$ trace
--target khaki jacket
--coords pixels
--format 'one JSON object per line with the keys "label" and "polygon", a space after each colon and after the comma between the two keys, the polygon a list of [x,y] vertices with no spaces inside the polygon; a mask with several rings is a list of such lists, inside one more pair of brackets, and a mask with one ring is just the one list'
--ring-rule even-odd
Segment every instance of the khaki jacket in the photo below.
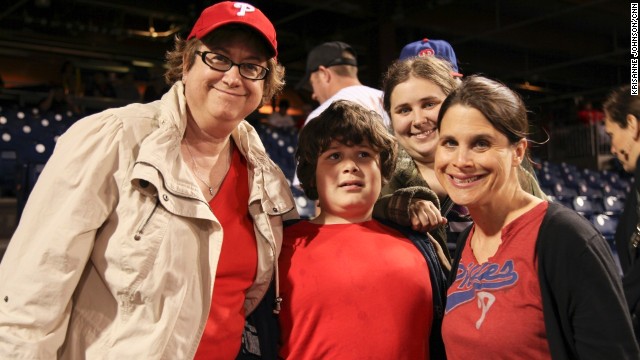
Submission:
{"label": "khaki jacket", "polygon": [[[177,82],[161,100],[148,104],[136,104],[95,114],[79,121],[60,138],[29,199],[0,267],[0,359],[53,359],[188,359],[194,356],[208,316],[224,230],[210,209],[180,152],[180,143],[186,127],[186,108],[182,82]],[[246,294],[245,309],[250,313],[262,298],[274,274],[282,240],[282,220],[298,216],[285,176],[268,157],[254,129],[243,121],[231,135],[248,163],[250,189],[249,212],[253,218],[258,248],[258,267],[255,282]]]}

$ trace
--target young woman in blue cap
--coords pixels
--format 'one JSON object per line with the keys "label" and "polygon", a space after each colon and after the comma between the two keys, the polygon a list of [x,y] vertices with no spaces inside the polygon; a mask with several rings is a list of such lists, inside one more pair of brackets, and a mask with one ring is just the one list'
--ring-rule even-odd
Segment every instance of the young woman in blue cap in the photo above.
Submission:
{"label": "young woman in blue cap", "polygon": [[[380,199],[375,203],[375,217],[391,220],[399,224],[412,226],[414,230],[429,231],[442,250],[441,254],[443,266],[448,267],[449,253],[446,243],[455,244],[458,234],[473,221],[465,208],[457,205],[453,202],[435,176],[434,165],[436,145],[439,138],[436,124],[441,105],[449,93],[456,89],[460,82],[455,56],[452,49],[447,50],[445,46],[432,47],[436,40],[409,44],[404,49],[400,59],[393,63],[383,77],[384,107],[391,119],[392,130],[401,148],[399,152],[396,170],[388,184],[383,187]],[[520,175],[523,186],[527,191],[539,197],[545,197],[531,172],[521,167]]]}

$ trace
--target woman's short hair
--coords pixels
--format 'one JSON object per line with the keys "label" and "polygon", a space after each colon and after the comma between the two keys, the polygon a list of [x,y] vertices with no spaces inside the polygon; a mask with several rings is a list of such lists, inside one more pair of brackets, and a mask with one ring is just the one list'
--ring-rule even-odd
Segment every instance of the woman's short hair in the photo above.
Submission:
{"label": "woman's short hair", "polygon": [[640,97],[631,95],[631,90],[630,85],[624,85],[612,91],[603,105],[603,108],[606,116],[609,120],[618,124],[622,128],[626,128],[628,124],[626,119],[628,115],[633,115],[638,119],[640,119]]}
{"label": "woman's short hair", "polygon": [[451,64],[445,60],[432,56],[425,57],[413,57],[402,60],[398,60],[391,64],[383,77],[382,84],[382,89],[384,93],[383,104],[385,111],[390,114],[390,100],[392,93],[396,86],[407,81],[411,77],[428,80],[436,84],[446,96],[453,91],[459,84],[460,80],[452,75],[453,70]]}
{"label": "woman's short hair", "polygon": [[340,100],[333,103],[317,117],[306,124],[302,129],[299,136],[298,147],[296,152],[297,168],[297,175],[307,197],[312,200],[318,200],[318,193],[316,187],[316,169],[319,155],[328,149],[333,140],[349,146],[359,145],[365,143],[380,155],[380,165],[383,184],[389,180],[394,171],[397,152],[394,138],[384,126],[381,116],[375,112],[353,102],[345,100]]}
{"label": "woman's short hair", "polygon": [[[175,38],[173,50],[167,52],[166,59],[167,69],[165,73],[165,81],[170,85],[183,78],[183,70],[190,70],[199,56],[194,53],[203,44],[208,44],[215,43],[221,39],[227,38],[231,35],[239,33],[248,34],[256,39],[255,43],[263,46],[259,49],[264,55],[268,54],[267,48],[263,45],[264,43],[263,37],[247,26],[235,24],[229,24],[221,27],[213,31],[200,40],[195,37],[189,40],[184,40],[177,36]],[[261,105],[268,102],[283,89],[285,83],[284,76],[285,72],[284,67],[277,62],[276,58],[271,58],[267,60],[267,67],[269,71],[264,81],[264,90]]]}

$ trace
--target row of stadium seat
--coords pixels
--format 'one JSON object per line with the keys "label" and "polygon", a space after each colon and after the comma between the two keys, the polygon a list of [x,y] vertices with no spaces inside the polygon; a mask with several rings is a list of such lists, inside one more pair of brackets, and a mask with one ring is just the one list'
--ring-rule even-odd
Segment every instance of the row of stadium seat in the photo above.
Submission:
{"label": "row of stadium seat", "polygon": [[564,163],[556,164],[544,161],[540,170],[537,171],[537,176],[541,186],[546,193],[562,198],[582,195],[594,198],[601,198],[607,196],[615,196],[625,198],[633,182],[633,178],[629,176],[606,170],[598,171],[587,169],[580,169],[573,165]]}
{"label": "row of stadium seat", "polygon": [[296,202],[298,212],[302,218],[309,218],[315,215],[315,202],[307,198],[302,190],[293,185],[293,181],[296,168],[295,153],[298,143],[298,132],[296,128],[277,128],[264,124],[256,124],[255,127],[270,157],[282,170],[288,181]]}
{"label": "row of stadium seat", "polygon": [[[5,109],[0,108],[0,196],[9,197],[17,196],[19,214],[44,165],[51,155],[58,137],[75,122],[79,119],[71,113],[60,114],[52,113],[40,114],[36,108],[20,110],[15,108]],[[291,185],[295,171],[295,164],[294,153],[297,146],[297,129],[279,129],[259,124],[256,128],[270,157],[280,166],[288,180],[296,201],[299,213],[304,217],[311,217],[315,211],[315,203],[306,198],[301,190]]]}
{"label": "row of stadium seat", "polygon": [[614,239],[617,224],[624,208],[624,202],[634,183],[634,179],[628,174],[605,170],[594,170],[578,167],[572,164],[542,161],[540,167],[535,171],[542,189],[549,198],[574,210],[589,220],[607,241],[610,246],[614,258],[620,270]]}
{"label": "row of stadium seat", "polygon": [[[72,114],[38,113],[37,109],[21,110],[0,108],[0,191],[2,196],[16,195],[23,198],[21,202],[25,201],[42,168],[52,153],[57,138],[78,119]],[[543,191],[553,200],[573,209],[589,219],[608,219],[607,224],[616,220],[622,210],[625,197],[633,183],[633,179],[615,172],[581,169],[571,164],[542,161],[536,173]],[[256,128],[270,157],[280,166],[288,180],[295,197],[299,212],[304,217],[312,216],[315,211],[315,204],[304,196],[302,191],[291,184],[295,173],[295,160],[294,155],[298,139],[297,129],[286,129],[274,128],[264,124],[256,124]]]}
{"label": "row of stadium seat", "polygon": [[18,197],[19,209],[24,202],[44,165],[51,155],[58,137],[77,120],[77,116],[70,112],[62,113],[48,112],[41,114],[37,108],[21,109],[11,108],[0,108],[0,196],[11,197]]}

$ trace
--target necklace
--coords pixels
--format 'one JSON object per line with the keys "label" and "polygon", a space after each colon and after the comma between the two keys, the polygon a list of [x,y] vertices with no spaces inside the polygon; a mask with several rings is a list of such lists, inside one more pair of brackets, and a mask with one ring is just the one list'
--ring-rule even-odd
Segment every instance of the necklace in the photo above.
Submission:
{"label": "necklace", "polygon": [[[211,196],[214,196],[217,191],[218,191],[220,186],[223,181],[230,166],[232,148],[231,147],[231,140],[229,140],[228,147],[230,149],[228,153],[227,160],[225,166],[225,175],[223,175],[215,186],[211,185],[202,178],[199,171],[199,168],[197,164],[190,148],[190,145],[188,141],[185,136],[185,144],[188,152],[191,158],[192,163],[192,167],[195,177],[200,181],[207,187],[209,192]],[[222,154],[225,149],[223,149]]]}

